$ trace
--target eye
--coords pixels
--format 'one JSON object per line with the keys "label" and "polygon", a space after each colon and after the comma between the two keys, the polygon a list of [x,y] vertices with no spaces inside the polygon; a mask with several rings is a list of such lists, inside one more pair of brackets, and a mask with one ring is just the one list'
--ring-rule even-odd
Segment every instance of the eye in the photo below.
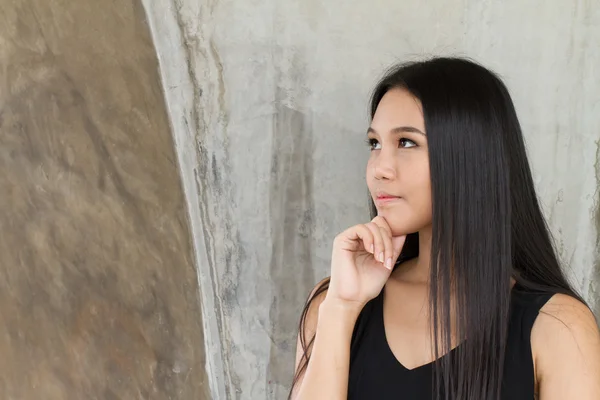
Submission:
{"label": "eye", "polygon": [[415,142],[409,139],[405,138],[401,138],[399,141],[399,143],[400,147],[405,148],[409,148],[417,146]]}
{"label": "eye", "polygon": [[366,142],[369,147],[371,151],[376,150],[380,150],[380,147],[379,148],[375,146],[380,146],[380,145],[377,139],[372,138],[368,138],[366,141]]}

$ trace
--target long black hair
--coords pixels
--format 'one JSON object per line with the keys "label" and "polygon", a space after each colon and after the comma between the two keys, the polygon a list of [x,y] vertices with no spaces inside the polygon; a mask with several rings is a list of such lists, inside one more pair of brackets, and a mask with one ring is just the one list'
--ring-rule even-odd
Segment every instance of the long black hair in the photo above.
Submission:
{"label": "long black hair", "polygon": [[[497,75],[471,60],[459,58],[434,58],[393,66],[377,85],[371,98],[370,113],[372,118],[383,96],[391,89],[404,88],[421,102],[428,141],[432,204],[432,232],[429,310],[435,359],[433,393],[439,398],[440,389],[446,399],[476,400],[500,398],[510,305],[511,276],[525,289],[543,293],[564,293],[586,303],[570,285],[562,272],[549,230],[540,208],[527,158],[524,140],[514,106],[506,86]],[[299,329],[300,340],[304,353],[294,378],[292,389],[307,366],[314,337],[307,342],[304,332],[305,318],[314,298],[327,289],[330,281],[326,278],[309,297],[302,314]],[[464,339],[452,359],[440,356],[451,351],[450,296],[456,296],[457,308],[456,320],[458,337]],[[408,259],[419,256],[418,232],[408,236],[395,268]],[[372,217],[377,214],[372,200],[370,206]]]}

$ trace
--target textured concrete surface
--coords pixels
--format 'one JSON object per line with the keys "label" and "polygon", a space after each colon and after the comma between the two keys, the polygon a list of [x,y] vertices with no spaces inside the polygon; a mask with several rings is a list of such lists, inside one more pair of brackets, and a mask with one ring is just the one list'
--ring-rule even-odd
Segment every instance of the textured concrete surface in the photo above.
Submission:
{"label": "textured concrete surface", "polygon": [[205,369],[202,322],[191,238],[186,218],[187,212],[162,92],[156,57],[142,5],[136,1],[0,0],[0,259],[0,355],[0,399],[210,399]]}
{"label": "textured concrete surface", "polygon": [[524,128],[539,192],[567,272],[583,293],[600,312],[599,182],[600,90],[597,84],[600,61],[600,2],[596,0],[561,2],[508,0],[503,2],[463,0],[426,2],[379,0],[368,2],[297,0],[143,0],[155,41],[188,205],[199,273],[208,359],[207,370],[214,398],[247,399],[283,399],[291,380],[296,323],[308,289],[328,272],[331,241],[337,232],[368,217],[364,173],[368,150],[362,143],[367,125],[367,95],[384,68],[396,61],[431,54],[469,55],[499,72],[510,87]]}

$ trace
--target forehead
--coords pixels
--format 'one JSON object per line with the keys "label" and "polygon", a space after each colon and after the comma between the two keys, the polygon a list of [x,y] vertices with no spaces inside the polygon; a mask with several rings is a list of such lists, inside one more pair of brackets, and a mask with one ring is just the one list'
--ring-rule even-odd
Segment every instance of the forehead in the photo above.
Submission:
{"label": "forehead", "polygon": [[372,121],[371,126],[376,131],[381,133],[389,131],[398,126],[412,126],[424,132],[425,130],[422,108],[420,101],[406,90],[399,88],[395,88],[388,91],[383,97],[378,106]]}

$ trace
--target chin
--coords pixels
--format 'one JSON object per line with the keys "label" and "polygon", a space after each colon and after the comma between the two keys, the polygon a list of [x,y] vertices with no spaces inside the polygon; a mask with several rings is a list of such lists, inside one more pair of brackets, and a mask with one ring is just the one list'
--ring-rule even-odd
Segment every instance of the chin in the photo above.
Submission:
{"label": "chin", "polygon": [[414,228],[414,224],[412,224],[404,218],[395,218],[386,216],[385,213],[380,213],[379,215],[384,217],[388,223],[392,232],[392,236],[397,236],[406,235],[417,231],[419,230]]}
{"label": "chin", "polygon": [[400,225],[401,226],[395,226],[391,224],[390,223],[390,227],[392,232],[392,236],[396,237],[397,236],[407,235],[413,233],[418,232],[418,230],[411,229],[407,229],[404,227]]}
{"label": "chin", "polygon": [[378,210],[378,215],[384,217],[388,223],[392,232],[392,236],[400,236],[418,232],[426,228],[428,224],[410,217],[410,214],[406,213],[398,213],[398,210],[393,211],[389,209]]}

